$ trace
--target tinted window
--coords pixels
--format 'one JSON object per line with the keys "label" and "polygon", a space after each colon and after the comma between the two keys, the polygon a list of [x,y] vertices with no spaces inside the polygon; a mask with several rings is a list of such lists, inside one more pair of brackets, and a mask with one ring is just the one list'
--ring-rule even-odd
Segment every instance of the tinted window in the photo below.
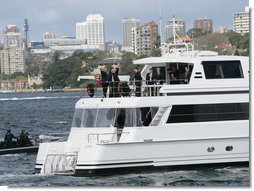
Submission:
{"label": "tinted window", "polygon": [[205,61],[203,62],[202,63],[204,68],[206,79],[210,79],[233,78],[243,78],[242,70],[240,61]]}
{"label": "tinted window", "polygon": [[192,122],[213,121],[237,120],[242,120],[249,119],[249,104],[247,103],[232,103],[228,104],[210,104],[188,105],[174,105],[171,110],[170,116],[168,118],[167,123],[177,123]]}

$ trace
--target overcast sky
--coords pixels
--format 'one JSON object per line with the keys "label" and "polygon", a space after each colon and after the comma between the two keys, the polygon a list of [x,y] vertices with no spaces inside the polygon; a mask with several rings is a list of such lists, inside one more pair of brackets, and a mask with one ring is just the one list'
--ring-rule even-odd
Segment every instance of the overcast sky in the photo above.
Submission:
{"label": "overcast sky", "polygon": [[[233,12],[239,12],[244,11],[245,7],[249,5],[249,0],[0,0],[0,24],[1,30],[8,24],[15,24],[21,29],[23,29],[24,18],[27,18],[29,23],[29,36],[31,40],[42,40],[42,36],[44,32],[52,32],[59,36],[75,36],[75,26],[76,22],[80,22],[85,20],[88,14],[95,14],[99,13],[103,15],[105,19],[105,33],[106,41],[113,40],[122,43],[122,19],[134,17],[141,20],[142,24],[154,20],[158,25],[161,12],[161,18],[162,26],[174,15],[178,18],[185,20],[187,26],[187,30],[193,27],[193,21],[198,17],[203,16],[207,16],[213,19],[214,27],[215,30],[222,26],[232,29],[233,27]],[[161,28],[164,36],[164,27]]]}

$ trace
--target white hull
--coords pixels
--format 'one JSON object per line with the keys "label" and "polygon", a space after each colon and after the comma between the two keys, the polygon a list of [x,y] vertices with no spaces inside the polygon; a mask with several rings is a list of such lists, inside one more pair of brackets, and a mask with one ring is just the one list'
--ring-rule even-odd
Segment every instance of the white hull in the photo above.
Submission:
{"label": "white hull", "polygon": [[[46,153],[56,156],[57,152],[62,153],[76,153],[77,158],[71,171],[73,175],[91,175],[95,173],[110,173],[115,170],[121,170],[132,168],[139,170],[140,167],[145,168],[168,167],[205,164],[222,164],[241,163],[249,161],[249,148],[248,125],[248,120],[244,121],[226,122],[216,124],[206,123],[199,125],[186,124],[185,127],[177,125],[170,127],[154,127],[152,135],[155,139],[151,139],[146,135],[147,131],[151,132],[151,127],[131,128],[125,128],[119,143],[117,142],[114,134],[115,128],[105,128],[105,134],[97,136],[95,128],[91,134],[91,129],[72,128],[69,138],[67,142],[51,143],[42,143],[38,152],[36,169],[43,173],[51,173],[52,168],[58,168],[59,174],[68,172],[66,165],[61,172],[61,165],[57,166],[48,163],[45,167],[45,159]],[[168,140],[156,140],[156,130],[161,133],[163,130]],[[198,132],[195,136],[190,137],[189,132],[184,133],[183,128]],[[132,142],[133,139],[138,140],[138,137],[146,137],[142,141]],[[80,140],[74,140],[78,133]],[[90,134],[89,143],[84,144],[87,140]],[[55,159],[59,164],[60,159]],[[172,137],[179,137],[177,140]],[[231,129],[231,132],[227,132]]]}

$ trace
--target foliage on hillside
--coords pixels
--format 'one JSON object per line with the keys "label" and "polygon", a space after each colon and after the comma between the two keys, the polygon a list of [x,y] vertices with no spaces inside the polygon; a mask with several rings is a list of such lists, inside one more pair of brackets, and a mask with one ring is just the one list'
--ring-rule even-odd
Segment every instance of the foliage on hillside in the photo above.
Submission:
{"label": "foliage on hillside", "polygon": [[196,38],[194,38],[194,43],[195,49],[202,50],[210,50],[218,52],[219,54],[230,55],[236,55],[234,54],[243,55],[249,55],[249,34],[242,35],[234,32],[233,31],[229,31],[229,32],[221,34],[217,33],[202,35]]}
{"label": "foliage on hillside", "polygon": [[65,59],[60,59],[60,54],[59,52],[55,52],[52,62],[47,64],[44,75],[43,76],[44,79],[43,88],[51,88],[49,87],[55,88],[59,88],[70,87],[75,88],[80,87],[80,86],[82,82],[78,82],[77,80],[78,76],[83,75],[90,75],[90,74],[97,66],[97,62],[102,60],[112,55],[102,51],[87,52],[79,51],[75,51],[72,56]]}

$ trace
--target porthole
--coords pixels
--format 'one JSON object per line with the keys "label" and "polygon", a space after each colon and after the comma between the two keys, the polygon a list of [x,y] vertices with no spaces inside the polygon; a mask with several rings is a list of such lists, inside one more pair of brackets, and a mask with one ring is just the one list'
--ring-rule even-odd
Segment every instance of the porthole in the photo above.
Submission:
{"label": "porthole", "polygon": [[233,146],[228,146],[224,149],[227,151],[232,151],[233,150]]}
{"label": "porthole", "polygon": [[216,149],[213,147],[208,147],[207,150],[208,152],[212,152]]}

